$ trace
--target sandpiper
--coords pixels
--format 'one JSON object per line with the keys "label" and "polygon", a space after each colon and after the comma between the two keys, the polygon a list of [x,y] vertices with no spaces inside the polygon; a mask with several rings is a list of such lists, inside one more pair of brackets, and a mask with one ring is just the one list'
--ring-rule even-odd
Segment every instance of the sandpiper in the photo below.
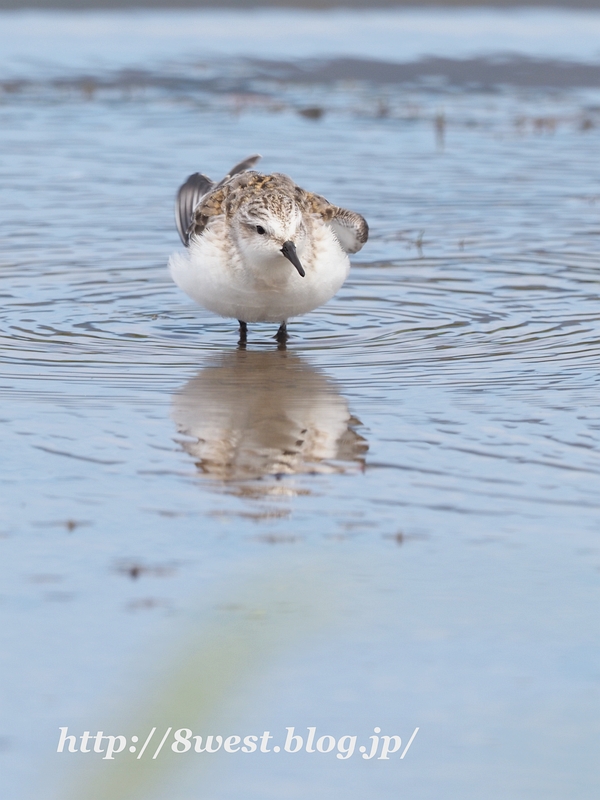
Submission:
{"label": "sandpiper", "polygon": [[176,284],[201,306],[219,315],[237,319],[240,327],[240,344],[246,343],[247,323],[260,322],[280,323],[276,338],[282,344],[288,337],[286,324],[289,318],[307,313],[332,298],[346,280],[350,267],[348,253],[358,252],[368,239],[368,226],[364,218],[356,213],[331,204],[325,198],[298,187],[287,175],[276,173],[265,175],[250,169],[261,157],[254,155],[239,163],[217,184],[199,172],[191,175],[178,191],[176,206],[176,225],[186,250],[172,255],[169,261],[170,272]]}

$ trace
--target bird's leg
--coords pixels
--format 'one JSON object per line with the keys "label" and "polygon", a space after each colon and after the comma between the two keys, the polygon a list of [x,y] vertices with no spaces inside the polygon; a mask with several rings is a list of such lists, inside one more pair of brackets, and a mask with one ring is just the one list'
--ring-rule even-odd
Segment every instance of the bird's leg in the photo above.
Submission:
{"label": "bird's leg", "polygon": [[239,340],[238,344],[245,347],[247,340],[247,323],[240,320],[238,320],[239,324]]}
{"label": "bird's leg", "polygon": [[287,342],[288,338],[286,323],[287,322],[283,321],[280,326],[275,337],[277,341],[281,344]]}

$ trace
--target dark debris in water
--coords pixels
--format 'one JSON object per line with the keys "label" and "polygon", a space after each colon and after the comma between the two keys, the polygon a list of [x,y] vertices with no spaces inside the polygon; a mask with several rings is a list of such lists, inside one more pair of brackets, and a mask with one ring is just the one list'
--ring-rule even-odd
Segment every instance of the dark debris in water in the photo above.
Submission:
{"label": "dark debris in water", "polygon": [[304,117],[311,120],[318,120],[322,118],[325,113],[325,109],[319,106],[309,106],[311,107],[302,108],[298,110],[299,114]]}
{"label": "dark debris in water", "polygon": [[162,577],[169,577],[176,573],[176,566],[172,564],[146,564],[140,561],[133,560],[129,561],[121,561],[116,564],[115,569],[117,573],[136,580],[143,576]]}
{"label": "dark debris in water", "polygon": [[91,526],[93,523],[88,520],[79,520],[72,518],[64,520],[41,521],[33,524],[37,527],[63,527],[70,533],[81,527]]}

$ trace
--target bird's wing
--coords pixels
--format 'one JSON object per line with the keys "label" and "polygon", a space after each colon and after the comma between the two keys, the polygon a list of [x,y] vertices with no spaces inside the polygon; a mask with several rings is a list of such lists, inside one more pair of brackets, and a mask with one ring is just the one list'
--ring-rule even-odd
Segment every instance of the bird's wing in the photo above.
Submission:
{"label": "bird's wing", "polygon": [[192,236],[201,236],[212,217],[220,216],[226,213],[226,203],[232,191],[232,183],[230,182],[220,186],[216,186],[209,192],[203,196],[193,212],[188,229],[188,244]]}
{"label": "bird's wing", "polygon": [[352,254],[358,252],[367,241],[369,232],[368,225],[365,219],[359,214],[350,210],[344,209],[336,206],[333,218],[329,224],[332,229],[342,248],[348,253]]}
{"label": "bird's wing", "polygon": [[351,254],[358,252],[367,241],[369,231],[367,222],[360,214],[331,204],[325,198],[298,188],[297,200],[303,209],[310,213],[320,217],[331,228],[344,251]]}
{"label": "bird's wing", "polygon": [[[212,210],[212,214],[203,214],[207,217],[215,213],[215,202],[218,191],[233,177],[251,168],[262,156],[254,155],[235,165],[223,179],[216,184],[205,175],[198,173],[189,176],[185,183],[178,190],[175,213],[177,229],[184,245],[188,246],[192,232],[197,234],[201,233],[206,223],[201,224],[197,212],[200,205],[206,205],[206,211]],[[204,203],[204,199],[209,201],[212,196],[212,202]],[[223,198],[220,197],[219,204]]]}
{"label": "bird's wing", "polygon": [[202,199],[214,187],[214,182],[204,175],[199,173],[195,173],[190,175],[183,185],[179,188],[176,201],[175,214],[176,223],[178,231],[184,245],[188,246],[190,234],[189,231],[193,218],[194,212]]}
{"label": "bird's wing", "polygon": [[225,184],[232,177],[240,173],[250,169],[263,157],[259,154],[255,154],[236,164],[229,172],[217,185],[217,188]]}

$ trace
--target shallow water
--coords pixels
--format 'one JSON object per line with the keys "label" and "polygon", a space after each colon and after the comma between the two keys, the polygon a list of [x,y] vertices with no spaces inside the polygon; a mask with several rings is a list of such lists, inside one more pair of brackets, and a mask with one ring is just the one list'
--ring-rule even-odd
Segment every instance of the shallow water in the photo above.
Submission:
{"label": "shallow water", "polygon": [[[514,86],[506,76],[485,90],[450,78],[328,80],[327,68],[348,69],[348,63],[291,61],[314,55],[388,58],[361,30],[363,16],[347,13],[342,31],[359,47],[343,53],[339,32],[308,15],[318,36],[273,65],[224,36],[214,62],[188,56],[190,26],[174,26],[181,16],[107,14],[94,38],[69,39],[86,15],[1,15],[17,44],[34,22],[49,32],[37,66],[25,44],[5,56],[0,104],[1,190],[1,392],[4,441],[0,534],[3,710],[0,730],[3,796],[19,798],[73,797],[134,797],[123,789],[91,792],[113,764],[55,752],[59,726],[137,735],[140,706],[151,716],[190,643],[231,618],[238,636],[255,613],[280,646],[257,644],[253,669],[240,657],[234,689],[214,693],[213,729],[175,709],[164,724],[208,733],[300,730],[315,724],[323,734],[370,736],[375,726],[406,741],[416,726],[420,731],[405,759],[336,761],[331,755],[216,756],[211,774],[197,773],[194,756],[163,769],[143,797],[350,797],[403,795],[421,798],[591,798],[597,796],[599,527],[600,199],[600,94],[588,80],[563,88]],[[265,171],[286,171],[300,184],[366,215],[372,234],[341,292],[327,306],[291,323],[288,350],[277,350],[273,325],[251,325],[248,350],[238,351],[236,324],[198,309],[169,281],[165,261],[179,245],[171,209],[180,180],[197,169],[219,178],[236,160],[260,151]],[[478,12],[462,12],[442,54],[494,61]],[[110,57],[113,31],[133,18],[144,21],[130,47],[136,58]],[[514,38],[514,53],[548,58],[535,19]],[[445,14],[427,13],[431,37],[410,58],[431,55]],[[275,40],[281,14],[261,12],[261,32]],[[172,19],[154,61],[149,33]],[[241,16],[211,14],[214,29]],[[474,22],[468,51],[464,46],[464,20]],[[565,14],[562,23],[577,29],[581,16]]]}

